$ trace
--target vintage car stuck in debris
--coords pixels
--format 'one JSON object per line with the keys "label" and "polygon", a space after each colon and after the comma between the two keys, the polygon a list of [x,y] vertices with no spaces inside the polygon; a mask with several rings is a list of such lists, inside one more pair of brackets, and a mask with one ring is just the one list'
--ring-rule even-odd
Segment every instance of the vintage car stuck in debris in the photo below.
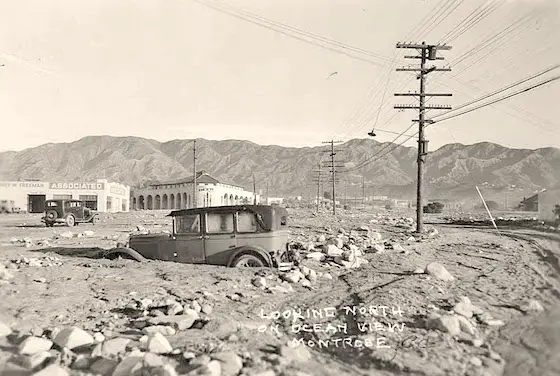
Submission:
{"label": "vintage car stuck in debris", "polygon": [[106,251],[105,258],[127,258],[139,261],[151,259],[189,263],[201,263],[234,267],[275,267],[288,266],[294,262],[294,252],[289,248],[287,222],[288,211],[284,208],[264,205],[244,205],[240,206],[226,206],[186,209],[174,211],[169,214],[173,221],[173,229],[171,234],[149,234],[131,235],[127,245]]}
{"label": "vintage car stuck in debris", "polygon": [[68,200],[47,200],[45,203],[45,216],[41,219],[46,225],[48,227],[53,227],[55,223],[60,223],[65,224],[70,227],[74,226],[80,223],[94,223],[98,221],[98,213],[95,213],[84,205],[83,201],[77,200]]}

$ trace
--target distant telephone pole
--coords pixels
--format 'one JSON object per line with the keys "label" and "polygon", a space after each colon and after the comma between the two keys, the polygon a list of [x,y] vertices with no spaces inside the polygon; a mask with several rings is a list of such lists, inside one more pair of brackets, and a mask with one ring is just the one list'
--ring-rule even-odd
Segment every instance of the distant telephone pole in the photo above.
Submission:
{"label": "distant telephone pole", "polygon": [[363,175],[362,178],[362,208],[365,208],[365,180]]}
{"label": "distant telephone pole", "polygon": [[266,203],[268,206],[269,198],[269,182],[267,178],[266,183]]}
{"label": "distant telephone pole", "polygon": [[334,158],[336,154],[335,152],[334,145],[340,143],[342,143],[342,141],[336,141],[333,140],[329,141],[323,142],[323,144],[330,144],[331,146],[330,154],[331,160],[331,165],[328,167],[331,167],[332,189],[333,214],[334,215],[336,215],[336,168],[339,167],[344,167],[342,166],[336,166],[335,163],[336,162]]}
{"label": "distant telephone pole", "polygon": [[320,207],[321,195],[322,197],[321,190],[322,177],[321,172],[322,172],[321,168],[321,164],[319,161],[318,166],[318,170],[314,171],[315,172],[318,174],[317,177],[316,181],[317,183],[317,212],[319,212]]}
{"label": "distant telephone pole", "polygon": [[196,208],[197,206],[197,197],[198,193],[197,180],[197,174],[196,163],[197,159],[196,152],[196,140],[193,140],[193,169],[194,173],[193,186],[193,207]]}
{"label": "distant telephone pole", "polygon": [[348,189],[348,179],[346,179],[345,182],[344,200],[344,205],[346,205],[347,204],[348,196],[347,197]]}
{"label": "distant telephone pole", "polygon": [[256,205],[257,203],[256,186],[255,176],[253,172],[252,176],[253,180],[253,196],[254,194],[253,204]]}
{"label": "distant telephone pole", "polygon": [[429,60],[443,60],[443,57],[436,57],[437,50],[450,50],[452,46],[440,45],[428,45],[424,42],[417,44],[397,43],[396,48],[415,49],[419,51],[419,56],[405,56],[405,58],[420,59],[420,68],[398,68],[397,71],[414,71],[419,72],[416,79],[420,80],[420,93],[396,93],[395,96],[414,96],[419,98],[419,105],[394,105],[395,109],[419,109],[419,119],[413,120],[419,124],[418,138],[417,173],[417,233],[423,233],[423,219],[422,215],[423,211],[422,201],[423,181],[423,166],[427,152],[427,145],[428,141],[424,139],[424,125],[433,123],[433,120],[425,119],[425,111],[432,109],[438,110],[451,109],[451,106],[440,105],[426,106],[425,101],[425,97],[444,96],[450,96],[453,94],[426,94],[425,89],[426,77],[428,73],[436,71],[451,71],[451,68],[437,68],[434,66],[426,69],[426,62]]}

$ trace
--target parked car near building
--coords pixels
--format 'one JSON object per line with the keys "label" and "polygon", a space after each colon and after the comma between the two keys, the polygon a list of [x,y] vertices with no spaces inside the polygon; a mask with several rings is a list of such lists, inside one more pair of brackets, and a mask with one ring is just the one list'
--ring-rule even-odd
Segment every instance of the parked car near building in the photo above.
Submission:
{"label": "parked car near building", "polygon": [[65,224],[70,227],[74,226],[80,223],[95,223],[98,219],[98,213],[93,212],[92,210],[86,207],[82,201],[78,200],[47,200],[45,203],[45,216],[41,218],[47,227],[53,227],[55,223],[60,223]]}
{"label": "parked car near building", "polygon": [[279,267],[283,264],[290,264],[296,262],[294,252],[289,248],[287,224],[288,211],[284,208],[265,205],[238,205],[187,209],[172,211],[169,215],[173,220],[173,229],[171,234],[152,234],[132,235],[125,246],[106,251],[104,258],[129,258],[141,261],[152,259],[190,263],[219,265],[233,267]]}
{"label": "parked car near building", "polygon": [[15,202],[12,200],[0,200],[0,213],[6,214],[17,213],[19,212],[19,208],[15,207]]}

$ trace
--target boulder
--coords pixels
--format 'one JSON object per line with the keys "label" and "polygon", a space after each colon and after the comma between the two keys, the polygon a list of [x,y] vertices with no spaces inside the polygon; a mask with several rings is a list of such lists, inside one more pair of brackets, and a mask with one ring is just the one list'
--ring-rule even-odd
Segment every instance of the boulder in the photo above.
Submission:
{"label": "boulder", "polygon": [[459,335],[461,332],[461,328],[459,320],[456,315],[433,315],[427,319],[426,324],[427,329],[436,329],[441,331],[450,333],[452,335]]}
{"label": "boulder", "polygon": [[124,353],[128,344],[129,344],[131,340],[127,338],[117,337],[118,338],[113,338],[105,341],[97,345],[92,352],[92,356],[97,357],[105,357],[110,358],[116,356],[121,353]]}
{"label": "boulder", "polygon": [[327,244],[324,248],[324,253],[332,257],[340,256],[344,253],[343,252],[338,246],[331,244]]}
{"label": "boulder", "polygon": [[31,336],[19,344],[18,349],[19,354],[26,355],[30,355],[43,352],[50,350],[53,344],[51,340],[43,338]]}
{"label": "boulder", "polygon": [[280,347],[279,351],[279,355],[280,355],[287,360],[296,362],[301,363],[307,362],[311,359],[312,355],[306,346],[296,346],[289,344],[291,345],[285,345]]}
{"label": "boulder", "polygon": [[227,352],[211,353],[210,356],[212,359],[217,360],[221,363],[221,376],[236,376],[240,372],[243,367],[243,361],[235,352],[231,351],[225,351]]}
{"label": "boulder", "polygon": [[8,336],[13,333],[12,332],[11,328],[9,326],[2,322],[0,322],[0,338]]}
{"label": "boulder", "polygon": [[78,347],[91,344],[95,342],[92,336],[78,327],[70,327],[62,330],[55,337],[53,342],[61,348],[65,347],[71,350]]}
{"label": "boulder", "polygon": [[469,298],[467,297],[461,297],[459,302],[455,305],[453,309],[455,313],[456,313],[467,318],[471,318],[473,315],[473,306]]}
{"label": "boulder", "polygon": [[172,347],[166,338],[161,333],[157,332],[149,335],[148,340],[146,346],[147,350],[155,354],[165,354],[169,353],[173,351]]}
{"label": "boulder", "polygon": [[68,376],[69,374],[67,370],[61,366],[57,364],[51,364],[40,371],[36,373],[33,374],[33,376]]}
{"label": "boulder", "polygon": [[455,279],[446,269],[443,265],[437,262],[433,262],[429,264],[428,264],[425,269],[425,273],[429,274],[434,277],[441,280],[446,281],[452,281]]}

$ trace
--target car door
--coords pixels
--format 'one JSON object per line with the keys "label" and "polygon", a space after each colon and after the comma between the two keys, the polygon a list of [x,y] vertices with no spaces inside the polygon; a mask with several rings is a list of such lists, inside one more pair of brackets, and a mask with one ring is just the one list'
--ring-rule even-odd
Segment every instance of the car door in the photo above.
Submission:
{"label": "car door", "polygon": [[204,242],[201,223],[201,214],[190,214],[175,217],[174,233],[172,250],[173,250],[170,260],[185,263],[204,263],[205,261]]}
{"label": "car door", "polygon": [[64,215],[64,218],[70,214],[72,214],[75,218],[75,209],[73,206],[74,203],[71,201],[63,201],[64,207],[63,211]]}
{"label": "car door", "polygon": [[81,221],[84,219],[84,214],[83,216],[84,209],[81,202],[77,201],[78,202],[74,202],[75,207],[74,208],[74,213],[76,220]]}
{"label": "car door", "polygon": [[237,245],[236,235],[234,231],[234,212],[217,212],[213,213],[206,213],[205,222],[205,229],[206,235],[204,240],[205,246],[206,262],[210,264],[219,265],[227,265],[228,262]]}

